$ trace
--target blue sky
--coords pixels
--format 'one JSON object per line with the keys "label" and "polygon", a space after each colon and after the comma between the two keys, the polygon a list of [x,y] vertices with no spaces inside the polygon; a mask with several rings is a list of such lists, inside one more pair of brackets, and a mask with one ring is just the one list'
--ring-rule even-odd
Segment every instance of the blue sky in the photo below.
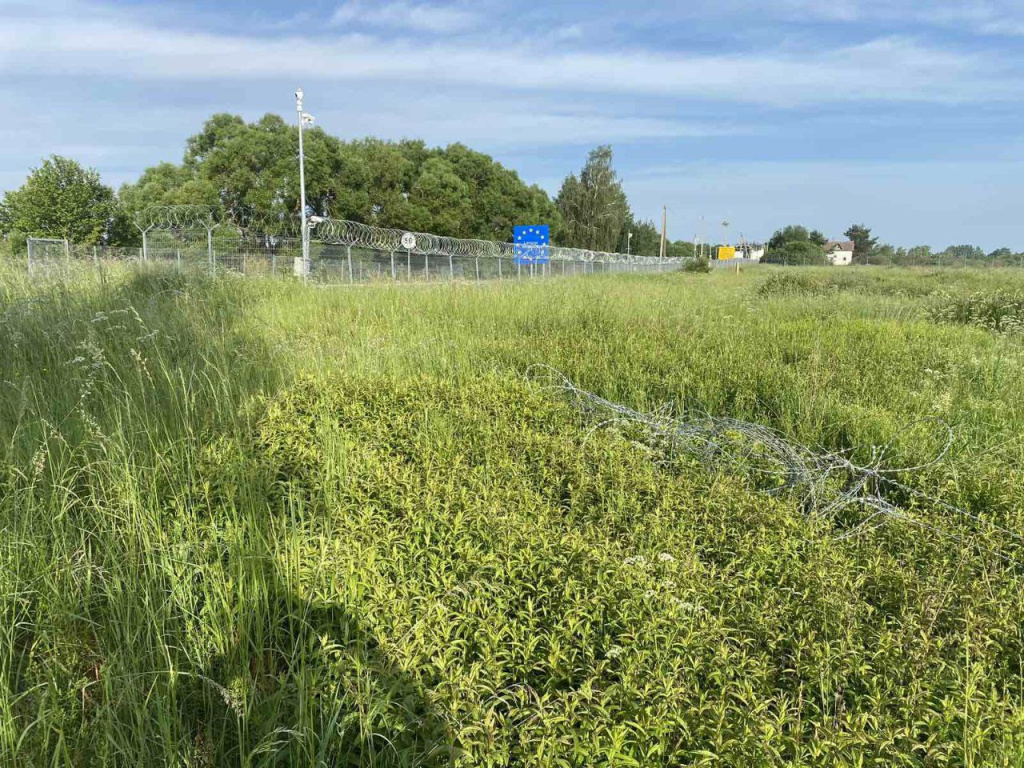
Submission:
{"label": "blue sky", "polygon": [[730,237],[764,238],[784,223],[804,223],[837,237],[850,223],[865,222],[884,240],[899,245],[969,243],[1024,250],[1024,8],[1020,0],[720,0],[538,3],[452,0],[311,0],[303,4],[232,0],[210,3],[153,0],[0,0],[0,191],[20,186],[29,168],[51,153],[67,154],[99,169],[108,183],[119,185],[161,160],[180,160],[186,138],[213,112],[228,111],[254,119],[267,112],[292,115],[294,89],[301,84],[320,126],[341,137],[422,138],[434,145],[460,141],[488,153],[553,193],[598,142],[614,145],[617,166],[637,215],[655,220],[667,204],[672,237],[691,238],[703,225],[716,237],[723,219],[731,221]]}

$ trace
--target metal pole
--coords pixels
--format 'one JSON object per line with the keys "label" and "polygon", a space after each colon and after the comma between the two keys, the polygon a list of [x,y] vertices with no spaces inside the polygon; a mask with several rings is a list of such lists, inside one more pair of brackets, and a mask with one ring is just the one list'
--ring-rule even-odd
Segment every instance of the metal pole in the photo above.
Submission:
{"label": "metal pole", "polygon": [[475,270],[476,280],[479,281],[480,279],[479,256],[475,256]]}
{"label": "metal pole", "polygon": [[407,279],[411,281],[411,248],[407,252]]}
{"label": "metal pole", "polygon": [[429,257],[425,252],[424,257],[425,280],[429,281]]}
{"label": "metal pole", "polygon": [[449,259],[450,279],[454,279],[453,259],[451,254],[449,254]]}
{"label": "metal pole", "polygon": [[354,282],[352,257],[351,246],[346,246],[347,260],[349,276],[350,283]]}
{"label": "metal pole", "polygon": [[390,254],[391,267],[392,279],[397,281],[397,277],[395,261],[395,256],[394,251],[391,251]]}
{"label": "metal pole", "polygon": [[303,103],[303,92],[300,87],[295,94],[298,123],[299,141],[300,196],[301,231],[302,247],[302,268],[303,278],[308,278],[310,271],[309,236],[306,202],[306,195],[304,171],[304,144],[303,140],[304,126]]}
{"label": "metal pole", "polygon": [[501,279],[502,277],[502,259],[500,255],[498,257],[498,278]]}
{"label": "metal pole", "polygon": [[142,231],[142,260],[148,260],[147,245],[147,230]]}
{"label": "metal pole", "polygon": [[211,268],[211,271],[215,271],[215,260],[213,248],[212,237],[212,229],[208,228],[207,229],[208,260]]}

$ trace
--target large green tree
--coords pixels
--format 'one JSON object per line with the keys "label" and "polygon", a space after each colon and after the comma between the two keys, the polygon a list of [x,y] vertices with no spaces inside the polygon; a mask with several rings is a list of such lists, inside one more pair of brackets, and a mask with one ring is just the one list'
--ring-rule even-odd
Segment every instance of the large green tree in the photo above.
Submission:
{"label": "large green tree", "polygon": [[619,247],[623,225],[629,220],[630,212],[628,202],[617,175],[612,167],[613,153],[610,146],[600,146],[590,152],[587,162],[579,175],[571,174],[566,178],[556,199],[556,203],[562,218],[562,232],[560,243],[567,246],[602,251],[614,251]]}
{"label": "large green tree", "polygon": [[819,247],[823,246],[828,239],[818,230],[809,230],[801,225],[789,225],[773,233],[767,245],[769,251],[780,250],[788,244],[796,242],[813,244]]}
{"label": "large green tree", "polygon": [[660,251],[660,232],[652,220],[636,220],[630,211],[620,234],[618,245],[614,250],[623,253],[629,252],[634,255],[643,256],[658,256]]}
{"label": "large green tree", "polygon": [[115,198],[113,189],[103,184],[96,170],[84,167],[72,159],[54,155],[32,171],[22,187],[5,195],[2,206],[3,212],[0,222],[5,231],[28,236],[63,238],[75,243],[96,244],[108,240],[115,216]]}
{"label": "large green tree", "polygon": [[861,224],[854,224],[843,234],[855,244],[854,258],[859,262],[863,264],[869,264],[878,243],[878,238],[871,236],[871,229]]}
{"label": "large green tree", "polygon": [[785,241],[781,246],[770,248],[762,260],[765,263],[769,263],[789,265],[823,265],[827,263],[823,250],[820,245],[809,240],[794,240]]}
{"label": "large green tree", "polygon": [[[444,235],[509,240],[515,224],[549,224],[557,237],[561,219],[553,202],[541,188],[526,185],[517,174],[484,155],[457,143],[445,148],[429,148],[421,141],[390,142],[370,138],[346,143],[316,127],[305,132],[307,213],[359,221],[385,227],[422,230]],[[219,114],[208,120],[201,131],[189,139],[182,164],[165,163],[147,170],[138,181],[120,190],[126,214],[153,204],[209,204],[221,206],[226,216],[237,225],[274,231],[295,227],[299,215],[298,128],[271,114],[252,124],[235,115]]]}

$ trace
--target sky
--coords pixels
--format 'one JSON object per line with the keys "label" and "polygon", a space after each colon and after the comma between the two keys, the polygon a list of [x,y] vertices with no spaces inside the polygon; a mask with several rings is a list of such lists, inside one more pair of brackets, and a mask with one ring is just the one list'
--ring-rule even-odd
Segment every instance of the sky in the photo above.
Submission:
{"label": "sky", "polygon": [[215,112],[230,112],[254,120],[268,112],[294,117],[294,90],[301,85],[318,125],[338,137],[422,138],[433,146],[461,142],[490,155],[554,195],[567,174],[580,169],[591,147],[612,144],[616,166],[637,217],[658,220],[667,205],[670,237],[762,240],[785,224],[800,223],[837,238],[852,223],[865,223],[882,241],[904,246],[961,244],[1024,249],[1024,1],[1017,0],[644,0],[600,0],[530,3],[517,0],[311,0],[301,4],[251,0],[180,2],[148,0],[0,0],[0,192],[19,187],[29,170],[51,154],[67,155],[99,170],[107,183],[118,186],[160,161],[180,161],[186,140]]}

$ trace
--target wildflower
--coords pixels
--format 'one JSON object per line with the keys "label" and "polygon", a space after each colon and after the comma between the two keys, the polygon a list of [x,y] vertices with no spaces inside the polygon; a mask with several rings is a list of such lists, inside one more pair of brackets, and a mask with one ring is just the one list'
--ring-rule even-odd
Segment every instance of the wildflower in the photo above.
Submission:
{"label": "wildflower", "polygon": [[621,656],[624,651],[623,647],[615,645],[609,648],[606,654],[607,658],[612,659],[616,659]]}
{"label": "wildflower", "polygon": [[672,602],[675,607],[681,611],[693,613],[705,612],[706,610],[702,605],[690,602],[683,601],[678,598],[673,598]]}
{"label": "wildflower", "polygon": [[38,479],[42,474],[46,466],[46,453],[44,447],[40,446],[33,458],[33,475],[35,479]]}
{"label": "wildflower", "polygon": [[628,566],[642,566],[646,564],[646,558],[640,555],[627,557],[623,562],[623,565]]}
{"label": "wildflower", "polygon": [[675,562],[676,558],[668,552],[661,552],[658,556],[658,560],[662,562],[669,563]]}

